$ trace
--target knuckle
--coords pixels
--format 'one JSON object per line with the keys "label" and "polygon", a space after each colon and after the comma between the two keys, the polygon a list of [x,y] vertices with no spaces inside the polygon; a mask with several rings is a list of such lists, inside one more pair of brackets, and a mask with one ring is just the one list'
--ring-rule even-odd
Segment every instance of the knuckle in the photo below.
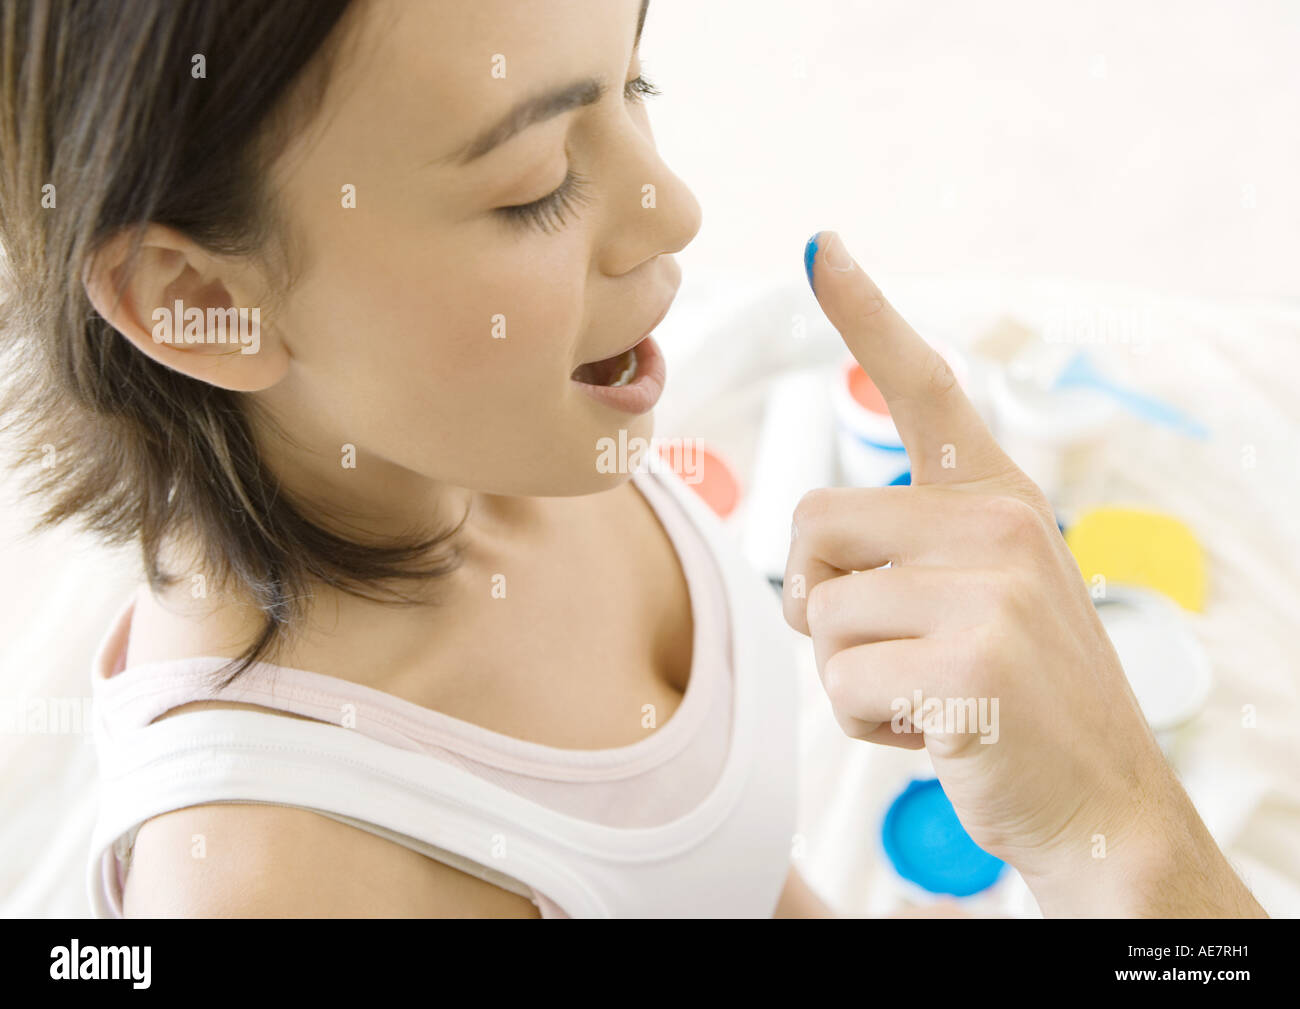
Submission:
{"label": "knuckle", "polygon": [[824,664],[822,672],[823,688],[835,711],[846,711],[852,684],[850,678],[851,672],[847,667],[846,652],[840,651],[831,655]]}
{"label": "knuckle", "polygon": [[1044,530],[1043,518],[1036,506],[1020,497],[1006,496],[993,496],[986,500],[984,508],[984,519],[991,533],[999,540],[1019,544],[1026,544],[1042,537]]}
{"label": "knuckle", "polygon": [[[1031,617],[1036,607],[1036,593],[1026,580],[1009,574],[1004,574],[992,582],[992,591],[996,612],[1006,620],[1014,623]],[[988,643],[1000,645],[1002,632],[995,629],[990,634],[992,640]]]}
{"label": "knuckle", "polygon": [[834,610],[834,595],[833,580],[819,582],[808,592],[806,602],[805,617],[810,628],[824,625],[831,616]]}
{"label": "knuckle", "polygon": [[796,505],[793,516],[794,525],[797,530],[804,531],[814,524],[827,514],[830,504],[832,493],[830,488],[815,488],[804,493]]}
{"label": "knuckle", "polygon": [[944,357],[937,351],[931,347],[928,354],[927,371],[930,395],[937,398],[947,396],[958,386],[954,371]]}
{"label": "knuckle", "polygon": [[1033,510],[1040,520],[1049,524],[1052,528],[1056,528],[1056,518],[1055,513],[1048,499],[1039,486],[1022,473],[1023,481],[1016,489],[1016,495]]}
{"label": "knuckle", "polygon": [[863,740],[869,736],[872,727],[850,715],[835,711],[834,716],[843,734],[849,738]]}
{"label": "knuckle", "polygon": [[878,323],[878,318],[886,304],[883,294],[874,281],[862,274],[867,281],[855,289],[850,308],[850,316],[857,325],[864,327],[870,327]]}

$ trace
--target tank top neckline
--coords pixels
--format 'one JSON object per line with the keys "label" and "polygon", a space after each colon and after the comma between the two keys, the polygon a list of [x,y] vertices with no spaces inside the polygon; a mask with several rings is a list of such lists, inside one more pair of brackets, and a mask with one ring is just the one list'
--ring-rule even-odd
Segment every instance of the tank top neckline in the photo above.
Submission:
{"label": "tank top neckline", "polygon": [[[328,701],[345,698],[379,712],[379,719],[424,741],[453,740],[464,752],[506,756],[510,760],[591,770],[661,762],[685,747],[707,714],[713,689],[704,659],[712,653],[707,650],[704,578],[721,576],[704,568],[712,560],[694,544],[690,522],[680,503],[672,500],[670,492],[651,478],[656,471],[634,472],[631,479],[673,545],[686,582],[692,616],[692,655],[688,680],[680,702],[668,721],[642,740],[614,747],[588,748],[558,747],[512,736],[418,704],[382,690],[329,674],[264,662],[254,663],[232,687],[288,678],[293,691]],[[150,690],[150,682],[178,674],[197,677],[221,668],[230,658],[210,655],[156,661],[122,668],[126,639],[135,602],[134,594],[123,606],[94,668],[94,686],[98,691],[130,693]]]}

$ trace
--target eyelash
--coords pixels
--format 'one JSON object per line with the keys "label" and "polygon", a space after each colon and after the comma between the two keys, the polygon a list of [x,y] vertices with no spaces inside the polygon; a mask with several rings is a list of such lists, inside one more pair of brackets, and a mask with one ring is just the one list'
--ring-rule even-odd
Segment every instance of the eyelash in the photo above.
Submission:
{"label": "eyelash", "polygon": [[[578,206],[589,201],[590,197],[586,190],[589,179],[570,169],[559,187],[545,196],[528,204],[497,208],[497,212],[514,225],[535,227],[548,234],[563,227],[567,221],[565,214],[574,212]],[[642,73],[626,83],[623,94],[627,100],[639,103],[646,97],[663,93]]]}

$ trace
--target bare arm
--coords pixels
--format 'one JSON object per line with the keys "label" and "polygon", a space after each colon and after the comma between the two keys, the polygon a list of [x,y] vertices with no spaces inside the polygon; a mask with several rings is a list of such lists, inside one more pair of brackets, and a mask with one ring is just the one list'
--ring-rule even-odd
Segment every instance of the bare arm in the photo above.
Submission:
{"label": "bare arm", "polygon": [[[253,803],[213,803],[179,809],[150,819],[138,831],[123,895],[125,917],[522,917],[540,918],[538,908],[529,900],[381,837],[303,808]],[[173,708],[158,721],[194,710],[221,708],[268,711],[286,717],[304,717],[238,702],[199,701]]]}
{"label": "bare arm", "polygon": [[124,894],[125,917],[318,917],[540,917],[532,902],[383,838],[304,809],[271,805],[218,803],[186,808],[147,820],[138,833]]}
{"label": "bare arm", "polygon": [[789,870],[784,887],[773,917],[778,918],[835,918],[839,916],[821,900],[792,864]]}

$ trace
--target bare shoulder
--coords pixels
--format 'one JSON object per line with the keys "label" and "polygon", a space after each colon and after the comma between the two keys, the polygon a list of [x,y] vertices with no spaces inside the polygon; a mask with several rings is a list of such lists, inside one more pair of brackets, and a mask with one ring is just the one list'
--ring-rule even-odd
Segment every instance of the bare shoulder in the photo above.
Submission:
{"label": "bare shoulder", "polygon": [[[179,809],[150,819],[139,828],[125,885],[123,908],[126,917],[540,917],[531,901],[374,834],[303,808],[253,803],[212,803]],[[200,708],[267,709],[233,702],[197,702],[172,709],[164,718]]]}

